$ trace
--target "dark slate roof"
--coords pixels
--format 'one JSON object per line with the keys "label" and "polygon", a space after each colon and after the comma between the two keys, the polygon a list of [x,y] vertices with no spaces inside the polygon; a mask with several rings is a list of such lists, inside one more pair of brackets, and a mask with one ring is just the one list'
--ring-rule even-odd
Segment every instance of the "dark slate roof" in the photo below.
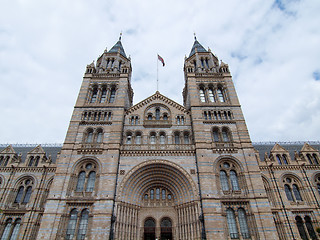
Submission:
{"label": "dark slate roof", "polygon": [[197,48],[197,52],[208,52],[195,38],[195,41],[192,48],[190,53],[189,56],[189,57],[193,55],[194,54],[195,54]]}
{"label": "dark slate roof", "polygon": [[[17,154],[22,154],[22,161],[23,163],[26,159],[27,153],[34,149],[38,145],[33,145],[29,144],[27,145],[19,144],[15,145],[13,144],[12,146],[14,150]],[[50,146],[42,145],[42,147],[48,158],[50,154],[51,155],[52,161],[52,163],[55,163],[57,158],[57,155],[60,151],[62,147],[62,145],[60,146],[58,145],[54,146]],[[9,145],[5,145],[1,144],[0,147],[0,151],[1,151],[7,147]]]}
{"label": "dark slate roof", "polygon": [[[300,152],[305,142],[287,142],[283,143],[279,142],[278,144],[284,148],[289,152],[291,160],[292,159],[294,159],[294,152]],[[259,151],[260,160],[263,161],[264,161],[265,152],[267,152],[267,153],[269,157],[270,152],[276,143],[277,142],[270,142],[266,143],[253,143],[254,148]],[[308,144],[319,151],[320,151],[320,142],[307,142]]]}
{"label": "dark slate roof", "polygon": [[125,53],[124,49],[122,45],[121,40],[120,40],[107,52],[110,53],[117,53],[119,50],[120,48],[120,54],[125,57],[127,58],[126,54]]}

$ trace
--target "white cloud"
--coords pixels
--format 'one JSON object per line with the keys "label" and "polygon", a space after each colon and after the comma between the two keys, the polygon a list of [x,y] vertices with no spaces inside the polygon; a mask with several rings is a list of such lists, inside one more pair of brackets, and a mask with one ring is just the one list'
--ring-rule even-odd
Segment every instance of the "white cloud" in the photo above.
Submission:
{"label": "white cloud", "polygon": [[205,48],[209,47],[218,57],[229,64],[251,136],[253,141],[269,140],[273,141],[312,140],[319,140],[320,124],[320,81],[315,81],[314,73],[320,71],[320,50],[318,46],[320,41],[319,17],[320,2],[316,0],[297,1],[283,0],[270,1],[260,0],[250,0],[245,3],[236,0],[218,1],[201,0],[197,1],[170,1],[166,0],[146,1],[104,1],[100,0],[88,1],[19,1],[2,2],[2,13],[0,17],[0,74],[1,84],[0,105],[2,112],[0,131],[0,142],[20,143],[63,142],[64,138],[86,65],[96,59],[106,47],[111,48],[116,42],[120,31],[124,31],[122,41],[127,55],[131,56],[133,68],[132,83],[135,92],[134,103],[140,101],[156,91],[156,53],[160,54],[166,62],[165,68],[159,67],[160,92],[182,104],[182,90],[184,86],[183,71],[184,56],[189,55],[193,42],[193,32],[196,32],[199,41]]}

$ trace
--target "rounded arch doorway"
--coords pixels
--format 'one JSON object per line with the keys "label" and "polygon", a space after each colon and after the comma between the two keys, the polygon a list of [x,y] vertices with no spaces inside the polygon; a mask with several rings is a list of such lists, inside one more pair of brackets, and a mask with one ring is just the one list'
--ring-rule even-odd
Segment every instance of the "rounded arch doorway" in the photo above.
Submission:
{"label": "rounded arch doorway", "polygon": [[144,225],[144,238],[142,239],[147,240],[155,240],[155,236],[156,232],[155,233],[156,227],[155,220],[153,218],[149,218],[145,220]]}
{"label": "rounded arch doorway", "polygon": [[170,218],[163,218],[161,221],[160,226],[161,232],[160,239],[163,240],[171,240],[173,239],[172,234],[172,222]]}

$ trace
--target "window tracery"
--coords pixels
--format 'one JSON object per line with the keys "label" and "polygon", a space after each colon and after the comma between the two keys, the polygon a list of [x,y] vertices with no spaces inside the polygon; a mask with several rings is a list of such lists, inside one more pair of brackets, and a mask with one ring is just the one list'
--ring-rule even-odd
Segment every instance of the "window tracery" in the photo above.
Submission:
{"label": "window tracery", "polygon": [[226,210],[226,214],[227,222],[229,233],[231,239],[239,239],[240,237],[239,232],[241,233],[242,239],[249,239],[252,237],[251,236],[247,219],[247,214],[244,208],[240,207],[239,208],[233,207],[228,207]]}
{"label": "window tracery", "polygon": [[95,163],[91,162],[84,161],[79,167],[78,170],[77,178],[77,182],[75,190],[75,192],[92,192],[95,190],[96,182],[96,174],[97,168]]}
{"label": "window tracery", "polygon": [[89,212],[88,208],[80,209],[75,208],[71,210],[69,215],[67,227],[65,235],[65,239],[70,240],[74,239],[81,240],[87,239],[87,234],[89,222]]}
{"label": "window tracery", "polygon": [[300,191],[299,185],[298,187],[299,181],[293,177],[287,176],[283,179],[285,193],[287,197],[288,201],[294,202],[303,201]]}
{"label": "window tracery", "polygon": [[88,143],[99,143],[103,142],[103,130],[102,128],[98,128],[94,130],[93,128],[87,128],[85,132],[83,138],[83,142]]}
{"label": "window tracery", "polygon": [[234,193],[236,194],[240,194],[241,192],[241,183],[240,178],[238,175],[238,168],[235,164],[230,161],[226,160],[220,162],[219,167],[219,174],[221,190],[222,190],[224,194]]}
{"label": "window tracery", "polygon": [[15,197],[14,204],[27,204],[30,200],[31,197],[33,184],[34,184],[32,179],[30,178],[26,178],[22,180],[21,180],[17,186],[16,196]]}
{"label": "window tracery", "polygon": [[21,224],[21,218],[16,218],[14,221],[14,219],[10,217],[5,222],[5,224],[4,229],[2,234],[1,239],[5,240],[9,239],[12,240],[16,240],[18,236]]}
{"label": "window tracery", "polygon": [[159,186],[148,189],[144,194],[142,194],[143,200],[145,204],[159,203],[160,204],[161,202],[166,203],[164,202],[171,203],[173,202],[173,198],[172,194],[167,188]]}

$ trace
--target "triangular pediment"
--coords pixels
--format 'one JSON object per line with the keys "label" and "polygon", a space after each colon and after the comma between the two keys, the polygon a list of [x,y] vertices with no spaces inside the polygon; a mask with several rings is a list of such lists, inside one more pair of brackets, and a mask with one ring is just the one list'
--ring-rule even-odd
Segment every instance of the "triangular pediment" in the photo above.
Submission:
{"label": "triangular pediment", "polygon": [[157,91],[156,93],[138,103],[134,105],[127,110],[127,114],[131,114],[140,109],[149,105],[151,105],[155,103],[159,104],[163,104],[169,107],[172,107],[184,113],[188,113],[187,109],[183,106],[179,104],[165,96],[161,94]]}
{"label": "triangular pediment", "polygon": [[42,147],[43,146],[39,145],[33,149],[29,152],[27,153],[30,154],[45,154],[45,152]]}
{"label": "triangular pediment", "polygon": [[0,152],[0,154],[16,154],[15,150],[13,149],[12,145],[10,145],[8,146]]}
{"label": "triangular pediment", "polygon": [[288,152],[288,150],[283,147],[277,143],[276,143],[273,148],[272,147],[271,153],[276,152]]}
{"label": "triangular pediment", "polygon": [[318,150],[314,148],[307,143],[305,143],[302,148],[301,151],[302,152],[318,152]]}

